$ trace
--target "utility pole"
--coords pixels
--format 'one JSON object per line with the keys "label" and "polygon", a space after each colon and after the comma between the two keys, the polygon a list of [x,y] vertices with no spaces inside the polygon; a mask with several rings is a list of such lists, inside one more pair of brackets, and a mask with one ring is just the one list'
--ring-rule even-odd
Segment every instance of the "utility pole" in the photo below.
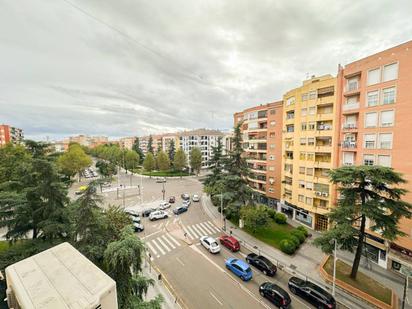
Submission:
{"label": "utility pole", "polygon": [[335,298],[335,294],[336,278],[336,271],[337,253],[337,241],[338,240],[334,239],[334,255],[333,272],[333,279],[332,294]]}
{"label": "utility pole", "polygon": [[162,191],[163,197],[163,202],[165,199],[165,182],[162,182],[163,187]]}
{"label": "utility pole", "polygon": [[221,196],[220,200],[221,200],[220,210],[221,214],[221,225],[223,230],[224,230],[223,215],[223,192],[221,192],[221,193],[220,197]]}

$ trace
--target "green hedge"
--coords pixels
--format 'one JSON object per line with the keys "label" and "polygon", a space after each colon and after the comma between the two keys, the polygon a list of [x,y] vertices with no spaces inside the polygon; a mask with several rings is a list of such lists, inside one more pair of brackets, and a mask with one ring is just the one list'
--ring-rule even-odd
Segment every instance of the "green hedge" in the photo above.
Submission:
{"label": "green hedge", "polygon": [[290,239],[283,239],[280,243],[280,247],[281,251],[287,254],[291,255],[296,251],[297,247],[295,243]]}
{"label": "green hedge", "polygon": [[274,219],[276,223],[281,224],[285,224],[287,223],[287,219],[286,215],[285,215],[282,213],[276,213]]}
{"label": "green hedge", "polygon": [[304,232],[302,233],[306,236],[304,237],[308,237],[309,234],[307,229],[303,226],[300,226],[296,228],[298,230],[302,232]]}
{"label": "green hedge", "polygon": [[306,237],[304,233],[300,230],[296,229],[291,232],[291,235],[295,237],[299,240],[300,244],[301,244],[305,241]]}

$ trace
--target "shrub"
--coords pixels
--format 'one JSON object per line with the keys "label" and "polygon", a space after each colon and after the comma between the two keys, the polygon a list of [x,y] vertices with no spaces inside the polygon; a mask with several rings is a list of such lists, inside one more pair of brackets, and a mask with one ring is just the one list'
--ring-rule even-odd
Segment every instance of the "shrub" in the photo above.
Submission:
{"label": "shrub", "polygon": [[294,243],[296,247],[297,250],[298,246],[299,248],[300,242],[299,238],[292,234],[293,235],[291,235],[287,238]]}
{"label": "shrub", "polygon": [[274,220],[275,220],[275,218],[277,213],[274,209],[270,208],[267,208],[267,212],[270,218]]}
{"label": "shrub", "polygon": [[303,226],[298,226],[296,229],[300,231],[302,231],[305,236],[306,237],[307,237],[309,233],[308,232],[307,228],[306,228]]}
{"label": "shrub", "polygon": [[289,239],[283,239],[280,243],[280,247],[282,251],[283,252],[290,255],[294,253],[296,251],[297,247],[293,241]]}
{"label": "shrub", "polygon": [[300,230],[296,229],[291,232],[291,235],[297,237],[299,240],[300,244],[304,242],[306,238],[305,233]]}
{"label": "shrub", "polygon": [[220,197],[216,195],[212,195],[211,198],[211,202],[212,202],[214,206],[220,206]]}
{"label": "shrub", "polygon": [[275,222],[279,224],[285,224],[287,223],[287,219],[286,215],[285,215],[281,213],[276,213],[275,218]]}

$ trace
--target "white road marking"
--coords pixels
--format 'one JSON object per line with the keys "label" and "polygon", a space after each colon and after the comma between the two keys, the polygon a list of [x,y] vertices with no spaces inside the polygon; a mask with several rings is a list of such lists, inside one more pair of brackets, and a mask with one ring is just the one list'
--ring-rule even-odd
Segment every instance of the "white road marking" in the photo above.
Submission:
{"label": "white road marking", "polygon": [[176,248],[165,235],[160,236],[163,238],[161,239],[163,239],[173,248],[171,249],[175,249]]}
{"label": "white road marking", "polygon": [[183,226],[183,229],[185,232],[189,237],[189,238],[193,240],[194,238],[186,227]]}
{"label": "white road marking", "polygon": [[155,240],[154,238],[152,241],[154,245],[158,248],[162,255],[166,254],[165,253],[165,252],[161,247]]}
{"label": "white road marking", "polygon": [[205,236],[209,234],[200,224],[196,224],[197,228],[201,231],[202,231],[203,235],[205,235]]}
{"label": "white road marking", "polygon": [[166,245],[168,244],[165,244],[161,238],[162,237],[159,237],[155,239],[159,242],[160,242],[161,245],[169,252],[172,250]]}
{"label": "white road marking", "polygon": [[220,229],[213,224],[212,222],[208,221],[206,222],[205,223],[217,232],[220,232]]}
{"label": "white road marking", "polygon": [[181,244],[174,238],[169,234],[166,234],[166,236],[174,242],[177,246],[181,246]]}
{"label": "white road marking", "polygon": [[174,217],[173,223],[175,224],[179,219],[177,216],[175,219]]}
{"label": "white road marking", "polygon": [[195,239],[199,237],[201,237],[197,235],[197,234],[191,226],[187,226],[187,228],[193,236],[192,238]]}
{"label": "white road marking", "polygon": [[210,294],[222,307],[223,305],[223,304],[210,290]]}
{"label": "white road marking", "polygon": [[198,230],[198,228],[194,225],[190,226],[198,233],[196,234],[199,234],[198,238],[201,238],[199,237],[204,236],[202,232]]}
{"label": "white road marking", "polygon": [[205,229],[203,230],[206,230],[208,234],[214,234],[214,232],[210,230],[211,229],[207,227],[207,225],[202,222],[202,223],[199,224]]}
{"label": "white road marking", "polygon": [[181,261],[179,257],[176,257],[176,260],[183,266],[185,266],[185,264]]}
{"label": "white road marking", "polygon": [[149,248],[152,252],[152,253],[158,257],[159,257],[159,256],[157,252],[154,248],[150,243],[151,242],[148,242],[146,243]]}
{"label": "white road marking", "polygon": [[159,233],[163,231],[159,230],[155,232],[150,234],[143,237],[141,237],[141,239],[145,239],[149,237]]}

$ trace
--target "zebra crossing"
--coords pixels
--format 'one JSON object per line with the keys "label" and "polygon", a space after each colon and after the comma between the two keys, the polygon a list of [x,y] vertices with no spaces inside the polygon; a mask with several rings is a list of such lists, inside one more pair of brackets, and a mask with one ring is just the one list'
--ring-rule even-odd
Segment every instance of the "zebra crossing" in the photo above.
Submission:
{"label": "zebra crossing", "polygon": [[189,239],[194,240],[194,239],[198,239],[203,236],[208,235],[212,235],[220,232],[220,229],[213,224],[212,222],[208,221],[204,222],[186,226],[183,227],[184,231]]}
{"label": "zebra crossing", "polygon": [[147,247],[148,247],[151,254],[152,260],[154,257],[158,258],[162,255],[164,255],[181,246],[181,243],[172,236],[173,235],[168,234],[164,234],[162,235],[157,237],[146,242]]}

